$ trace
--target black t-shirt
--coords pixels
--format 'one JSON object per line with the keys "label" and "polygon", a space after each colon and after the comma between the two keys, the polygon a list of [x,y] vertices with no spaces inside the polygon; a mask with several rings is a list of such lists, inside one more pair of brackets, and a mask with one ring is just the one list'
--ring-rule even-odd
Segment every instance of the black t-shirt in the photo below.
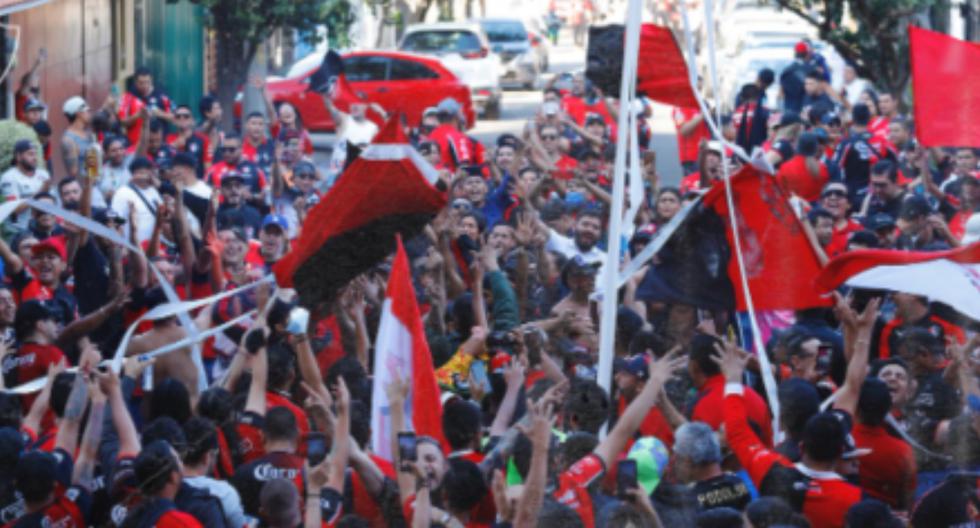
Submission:
{"label": "black t-shirt", "polygon": [[780,85],[783,91],[785,110],[800,113],[805,95],[805,87],[804,89],[806,75],[810,68],[800,61],[795,61],[784,69],[779,78]]}
{"label": "black t-shirt", "polygon": [[[951,419],[959,415],[961,407],[961,401],[955,389],[943,380],[943,374],[941,370],[916,377],[918,387],[915,395],[905,408],[909,425],[909,432],[918,442],[934,451],[938,450],[933,441],[936,428],[942,420]],[[947,465],[945,461],[925,454],[917,450],[917,466],[920,471],[943,469]]]}
{"label": "black t-shirt", "polygon": [[726,473],[715,477],[695,483],[693,487],[697,498],[699,507],[702,511],[722,507],[729,507],[741,511],[753,499],[745,482],[734,474]]}
{"label": "black t-shirt", "polygon": [[871,135],[869,132],[853,133],[839,143],[834,156],[834,163],[842,169],[842,177],[848,188],[849,196],[852,203],[859,203],[859,200],[867,190],[870,179],[871,167],[878,161],[879,157],[874,147],[870,143]]}
{"label": "black t-shirt", "polygon": [[281,452],[271,452],[251,462],[239,467],[235,472],[230,482],[239,492],[245,513],[258,518],[261,489],[266,482],[278,478],[284,478],[293,481],[302,495],[304,489],[303,480],[304,458],[291,453]]}

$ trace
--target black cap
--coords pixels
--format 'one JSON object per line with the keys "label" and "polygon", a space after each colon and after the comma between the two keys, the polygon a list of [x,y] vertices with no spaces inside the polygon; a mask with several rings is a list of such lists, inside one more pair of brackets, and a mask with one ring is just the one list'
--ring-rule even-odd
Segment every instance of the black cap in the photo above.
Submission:
{"label": "black cap", "polygon": [[861,387],[858,403],[858,410],[863,421],[865,420],[870,421],[869,425],[878,425],[884,418],[890,410],[892,405],[892,398],[888,387],[885,382],[875,377],[868,377],[863,383]]}
{"label": "black cap", "polygon": [[223,174],[220,179],[221,187],[233,181],[237,181],[240,183],[244,184],[245,180],[243,176],[239,171],[232,170]]}
{"label": "black cap", "polygon": [[139,170],[151,170],[156,167],[149,159],[144,156],[138,156],[131,161],[129,168],[130,173],[133,173]]}
{"label": "black cap", "polygon": [[496,143],[498,147],[507,145],[512,147],[518,149],[521,144],[520,139],[516,135],[509,133],[505,133],[498,136]]}
{"label": "black cap", "polygon": [[[791,378],[778,385],[778,398],[782,415],[791,418],[796,424],[805,424],[808,419],[819,411],[820,398],[816,389],[811,383],[799,378]],[[792,430],[800,430],[799,426],[789,428]]]}
{"label": "black cap", "polygon": [[104,225],[110,223],[125,224],[127,219],[120,215],[114,210],[110,208],[98,208],[93,213],[93,219],[98,222]]}
{"label": "black cap", "polygon": [[31,140],[26,139],[22,139],[17,141],[14,145],[14,154],[17,155],[29,150],[34,149],[35,145]]}
{"label": "black cap", "polygon": [[846,442],[847,431],[844,424],[831,412],[822,412],[814,415],[807,421],[803,431],[803,449],[810,457],[819,462],[831,462],[841,457],[847,447]]}
{"label": "black cap", "polygon": [[860,231],[852,232],[849,237],[848,242],[851,243],[860,245],[870,249],[877,248],[879,245],[878,237],[873,232],[866,230],[862,230]]}
{"label": "black cap", "polygon": [[172,158],[171,163],[171,167],[176,167],[180,166],[190,168],[196,170],[197,166],[197,161],[192,155],[185,152],[179,152]]}
{"label": "black cap", "polygon": [[864,224],[867,229],[871,231],[877,231],[884,228],[895,227],[896,223],[895,219],[889,214],[881,212],[882,213],[877,213],[866,219]]}
{"label": "black cap", "polygon": [[[35,501],[53,491],[56,482],[58,461],[53,454],[37,450],[33,450],[23,453],[16,465],[14,472],[16,487],[25,496],[25,500]],[[27,489],[31,490],[32,494],[36,494],[40,497],[27,497]]]}
{"label": "black cap", "polygon": [[917,218],[929,215],[932,211],[932,210],[928,202],[924,197],[917,195],[910,195],[902,203],[899,214],[900,218],[908,220]]}
{"label": "black cap", "polygon": [[596,275],[601,264],[600,262],[589,263],[580,255],[576,255],[566,262],[562,269],[561,276],[562,282],[567,288],[568,284],[567,279],[571,274],[582,275]]}
{"label": "black cap", "polygon": [[805,156],[815,156],[818,154],[819,146],[819,140],[816,134],[807,132],[800,135],[797,145],[797,150],[800,155]]}
{"label": "black cap", "polygon": [[37,321],[48,319],[55,319],[56,315],[47,302],[35,299],[31,299],[23,302],[18,307],[15,316],[15,327],[20,328],[32,328]]}

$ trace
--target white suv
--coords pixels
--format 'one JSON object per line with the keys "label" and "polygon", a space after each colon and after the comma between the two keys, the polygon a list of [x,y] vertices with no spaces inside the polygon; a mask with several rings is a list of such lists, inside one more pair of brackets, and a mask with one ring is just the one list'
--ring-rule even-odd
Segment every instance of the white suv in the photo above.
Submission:
{"label": "white suv", "polygon": [[408,27],[399,45],[400,50],[416,53],[437,56],[449,70],[453,72],[471,91],[471,97],[475,111],[490,119],[498,118],[500,113],[501,91],[499,80],[501,67],[499,57],[491,51],[487,37],[480,25],[475,23],[458,23],[443,22],[430,24],[419,24]]}

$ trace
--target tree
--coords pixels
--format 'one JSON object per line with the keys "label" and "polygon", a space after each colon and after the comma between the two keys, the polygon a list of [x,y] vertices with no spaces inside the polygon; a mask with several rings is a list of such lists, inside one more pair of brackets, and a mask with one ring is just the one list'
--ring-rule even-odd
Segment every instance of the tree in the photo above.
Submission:
{"label": "tree", "polygon": [[[906,90],[910,77],[907,26],[915,16],[926,13],[930,8],[941,4],[944,0],[776,0],[777,4],[798,16],[818,29],[820,39],[832,45],[844,59],[854,64],[858,74],[869,79],[879,88],[900,95]],[[845,11],[854,22],[853,27],[844,22]]]}
{"label": "tree", "polygon": [[[312,40],[317,39],[316,27],[323,25],[328,26],[328,38],[333,46],[347,44],[348,31],[354,20],[354,10],[348,0],[200,0],[208,15],[206,20],[207,28],[214,30],[216,51],[217,77],[217,97],[224,108],[232,108],[238,90],[245,84],[248,69],[259,48],[277,29],[292,29]],[[231,112],[225,112],[226,126],[231,120]]]}

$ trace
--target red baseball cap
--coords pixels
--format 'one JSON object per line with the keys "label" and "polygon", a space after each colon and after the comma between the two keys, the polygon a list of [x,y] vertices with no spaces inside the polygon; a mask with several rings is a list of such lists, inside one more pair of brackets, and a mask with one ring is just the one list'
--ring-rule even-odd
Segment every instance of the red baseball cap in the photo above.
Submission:
{"label": "red baseball cap", "polygon": [[810,52],[810,47],[806,41],[800,41],[795,45],[794,49],[796,54],[806,54]]}
{"label": "red baseball cap", "polygon": [[45,251],[51,251],[57,253],[63,261],[67,261],[67,252],[64,238],[60,236],[53,236],[37,242],[31,249],[32,255],[37,255]]}

